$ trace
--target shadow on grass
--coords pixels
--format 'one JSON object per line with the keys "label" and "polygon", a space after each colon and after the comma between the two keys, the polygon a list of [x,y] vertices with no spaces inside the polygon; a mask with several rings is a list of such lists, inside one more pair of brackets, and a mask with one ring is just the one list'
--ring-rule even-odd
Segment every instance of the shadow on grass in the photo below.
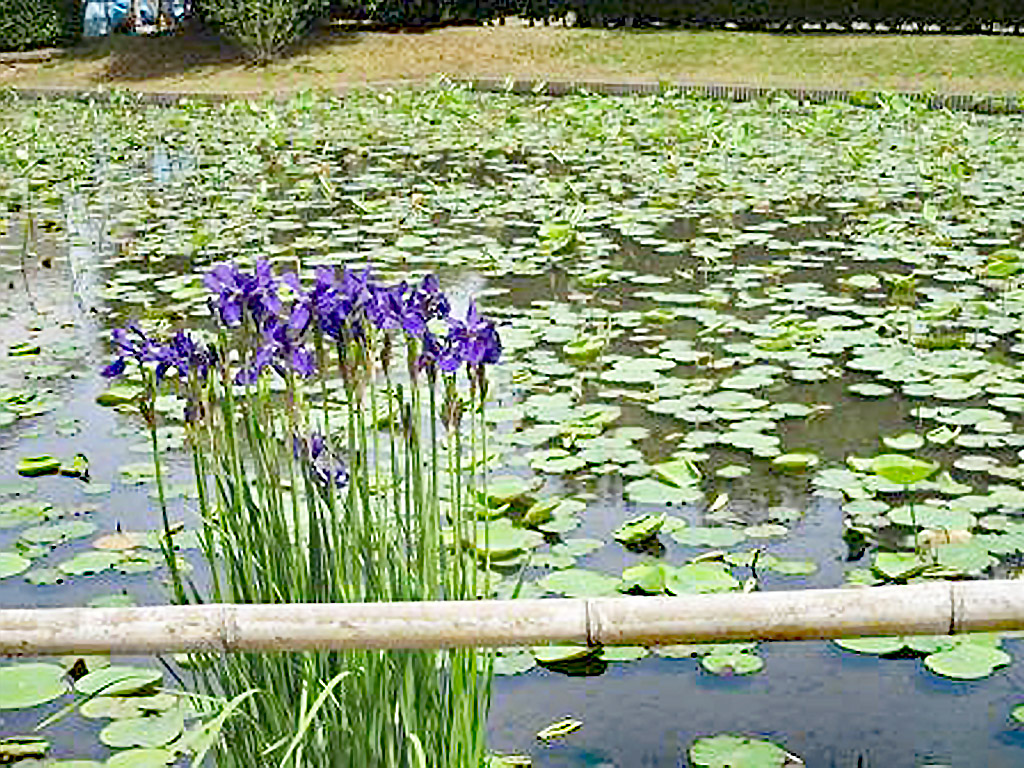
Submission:
{"label": "shadow on grass", "polygon": [[[142,82],[150,79],[169,78],[227,67],[243,67],[258,71],[260,67],[251,60],[242,49],[198,22],[193,21],[167,34],[148,36],[132,36],[120,34],[89,40],[64,52],[59,60],[65,64],[102,62],[104,66],[98,71],[92,71],[88,77],[91,82],[109,84]],[[326,25],[315,29],[301,41],[284,52],[279,61],[315,54],[324,49],[341,45],[357,44],[363,36],[363,28],[357,30],[331,25]]]}

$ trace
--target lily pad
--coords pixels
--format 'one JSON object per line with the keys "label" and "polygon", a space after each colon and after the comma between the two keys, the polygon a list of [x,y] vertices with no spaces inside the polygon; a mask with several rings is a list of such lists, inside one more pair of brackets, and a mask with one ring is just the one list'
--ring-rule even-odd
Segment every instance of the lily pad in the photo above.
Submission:
{"label": "lily pad", "polygon": [[632,518],[616,529],[613,535],[615,539],[626,544],[633,544],[647,540],[656,535],[666,520],[666,515],[662,513],[657,515],[647,514]]}
{"label": "lily pad", "polygon": [[81,693],[86,695],[101,694],[109,696],[133,694],[149,690],[157,686],[163,680],[163,674],[156,670],[136,667],[118,666],[109,666],[90,672],[75,682],[75,688]]}
{"label": "lily pad", "polygon": [[764,660],[759,656],[748,653],[714,654],[701,656],[701,666],[707,671],[720,676],[747,675],[757,673],[764,668]]}
{"label": "lily pad", "polygon": [[40,455],[38,456],[26,457],[19,460],[16,467],[18,474],[28,477],[35,477],[39,476],[57,474],[61,467],[61,461],[50,455]]}
{"label": "lily pad", "polygon": [[722,735],[698,738],[689,749],[689,758],[696,768],[783,768],[788,758],[788,752],[772,742],[734,735]]}
{"label": "lily pad", "polygon": [[894,451],[906,452],[918,450],[924,446],[925,442],[925,438],[915,433],[908,432],[895,436],[883,436],[881,440],[885,447]]}
{"label": "lily pad", "polygon": [[701,473],[698,467],[691,461],[684,459],[679,459],[654,465],[650,468],[660,479],[678,488],[686,488],[699,484],[701,480]]}
{"label": "lily pad", "polygon": [[59,697],[69,690],[64,669],[58,665],[43,663],[24,663],[0,667],[0,709],[23,709],[48,702]]}
{"label": "lily pad", "polygon": [[951,649],[931,654],[924,659],[924,663],[929,669],[937,674],[954,679],[971,680],[984,678],[992,674],[998,668],[1012,662],[1010,655],[1001,650],[970,642],[961,642]]}
{"label": "lily pad", "polygon": [[120,752],[112,756],[106,763],[106,768],[163,768],[173,762],[176,754],[166,749],[138,748]]}
{"label": "lily pad", "polygon": [[884,479],[897,485],[908,486],[925,479],[934,473],[938,468],[937,464],[901,454],[882,454],[874,458],[872,462],[872,471]]}
{"label": "lily pad", "polygon": [[608,596],[618,594],[620,580],[599,572],[577,568],[570,568],[551,573],[538,581],[538,585],[549,592],[560,594],[569,597],[589,597]]}
{"label": "lily pad", "polygon": [[820,460],[817,455],[810,453],[787,453],[775,457],[772,461],[773,468],[789,472],[802,472],[817,466]]}
{"label": "lily pad", "polygon": [[0,579],[6,578],[26,571],[31,565],[31,561],[26,558],[14,553],[6,552],[0,552]]}
{"label": "lily pad", "polygon": [[154,748],[165,746],[182,733],[184,726],[184,719],[180,711],[171,711],[164,714],[125,718],[116,720],[100,731],[99,736],[100,741],[110,747],[119,748],[139,747]]}

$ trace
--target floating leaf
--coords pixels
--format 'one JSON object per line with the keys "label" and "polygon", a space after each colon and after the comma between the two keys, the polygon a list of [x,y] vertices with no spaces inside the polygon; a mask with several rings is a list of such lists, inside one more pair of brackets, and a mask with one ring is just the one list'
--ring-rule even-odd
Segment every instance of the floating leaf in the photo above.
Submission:
{"label": "floating leaf", "polygon": [[172,711],[164,714],[120,719],[116,720],[100,731],[99,736],[100,741],[108,746],[116,748],[141,747],[153,748],[165,746],[182,733],[184,726],[184,719],[181,712]]}
{"label": "floating leaf", "polygon": [[597,655],[602,649],[598,646],[576,645],[554,645],[536,646],[531,649],[538,663],[545,664],[563,664],[583,660]]}
{"label": "floating leaf", "polygon": [[648,514],[635,517],[627,521],[614,531],[613,535],[615,539],[626,544],[633,544],[647,540],[656,535],[661,528],[667,516],[663,513],[656,515]]}
{"label": "floating leaf", "polygon": [[724,564],[713,562],[699,562],[688,564],[674,570],[669,576],[667,583],[667,590],[674,594],[710,593],[731,591],[739,587],[739,583]]}
{"label": "floating leaf", "polygon": [[955,679],[972,680],[987,677],[1000,667],[1010,663],[1012,659],[1008,654],[998,649],[970,642],[961,642],[951,649],[931,654],[924,659],[925,665],[936,674]]}
{"label": "floating leaf", "polygon": [[689,755],[691,761],[697,768],[783,768],[788,758],[788,753],[776,744],[766,741],[731,735],[717,735],[717,736],[698,738],[690,748]]}
{"label": "floating leaf", "polygon": [[696,487],[680,488],[649,478],[644,478],[628,482],[624,488],[627,498],[636,503],[667,504],[681,505],[698,501],[704,496]]}
{"label": "floating leaf", "polygon": [[[25,736],[27,737],[13,737],[0,740],[0,764],[15,763],[20,766],[26,766],[30,764],[35,764],[32,758],[40,758],[44,757],[50,746],[49,742],[43,738]],[[26,762],[17,762],[22,760]]]}
{"label": "floating leaf", "polygon": [[886,480],[898,485],[907,486],[925,479],[935,472],[938,468],[937,464],[921,460],[900,454],[882,454],[874,458],[872,462],[872,471]]}
{"label": "floating leaf", "polygon": [[6,578],[26,571],[31,565],[31,561],[17,554],[8,552],[0,552],[0,579]]}
{"label": "floating leaf", "polygon": [[112,756],[106,763],[106,768],[162,768],[175,760],[175,754],[165,749],[138,748],[120,752]]}
{"label": "floating leaf", "polygon": [[537,738],[544,741],[548,741],[555,738],[563,737],[582,728],[583,724],[582,721],[571,718],[567,718],[551,724],[537,733]]}
{"label": "floating leaf", "polygon": [[151,669],[122,666],[109,666],[90,672],[75,682],[75,688],[84,695],[101,694],[110,696],[134,694],[157,686],[163,679],[162,673]]}
{"label": "floating leaf", "polygon": [[578,568],[570,568],[549,574],[538,581],[538,585],[547,591],[571,597],[589,597],[608,596],[618,594],[620,580],[602,573]]}
{"label": "floating leaf", "polygon": [[772,466],[777,469],[792,472],[802,472],[817,466],[820,460],[815,454],[807,453],[787,453],[775,457],[772,461]]}
{"label": "floating leaf", "polygon": [[116,384],[96,397],[96,402],[102,406],[117,406],[133,404],[142,396],[143,390],[141,386],[126,384]]}
{"label": "floating leaf", "polygon": [[898,653],[907,646],[903,637],[867,637],[865,638],[849,638],[837,639],[833,641],[842,648],[862,654],[881,655],[890,655]]}
{"label": "floating leaf", "polygon": [[699,468],[692,462],[686,459],[677,459],[668,462],[652,465],[651,469],[658,477],[671,485],[681,488],[686,488],[699,484],[701,480],[701,474]]}
{"label": "floating leaf", "polygon": [[755,674],[764,668],[764,662],[762,658],[756,655],[748,653],[740,653],[722,654],[715,653],[701,656],[701,666],[709,672],[723,676]]}
{"label": "floating leaf", "polygon": [[61,467],[61,463],[59,459],[49,455],[41,455],[39,456],[26,457],[19,460],[16,467],[18,474],[28,477],[33,477],[46,475],[57,474]]}
{"label": "floating leaf", "polygon": [[68,691],[64,668],[53,664],[39,663],[25,663],[0,667],[0,709],[21,709],[35,706],[55,699]]}
{"label": "floating leaf", "polygon": [[[884,445],[891,450],[904,452],[915,451],[923,447],[925,443],[925,438],[915,433],[909,432],[894,436],[884,436],[880,439]],[[883,473],[875,470],[879,474]]]}

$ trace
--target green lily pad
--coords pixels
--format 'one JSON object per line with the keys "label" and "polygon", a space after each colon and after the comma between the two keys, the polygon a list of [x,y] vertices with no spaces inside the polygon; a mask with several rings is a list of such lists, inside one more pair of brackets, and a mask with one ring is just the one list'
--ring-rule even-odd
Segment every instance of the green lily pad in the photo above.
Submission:
{"label": "green lily pad", "polygon": [[601,646],[594,646],[565,644],[561,645],[536,646],[530,649],[539,664],[564,664],[589,658],[598,654],[601,650]]}
{"label": "green lily pad", "polygon": [[721,467],[715,473],[717,477],[728,479],[734,479],[745,476],[751,473],[752,470],[748,467],[743,465],[734,464]]}
{"label": "green lily pad", "polygon": [[664,563],[643,563],[626,568],[623,572],[621,588],[625,591],[637,589],[648,594],[660,594],[667,591],[670,578],[675,574],[677,568]]}
{"label": "green lily pad", "polygon": [[535,548],[544,542],[543,535],[534,531],[515,526],[506,517],[493,521],[476,523],[475,542],[468,538],[463,542],[468,546],[474,547],[479,556],[499,560],[506,559],[520,552]]}
{"label": "green lily pad", "polygon": [[647,514],[632,518],[615,530],[613,534],[615,539],[626,544],[633,544],[647,540],[656,535],[660,530],[666,519],[666,515],[662,513],[657,515]]}
{"label": "green lily pad", "polygon": [[551,573],[538,581],[538,585],[547,591],[569,597],[590,597],[609,596],[618,594],[620,580],[599,572],[577,568],[570,568]]}
{"label": "green lily pad", "polygon": [[109,666],[90,672],[75,682],[75,688],[81,693],[86,695],[101,694],[109,696],[134,694],[156,687],[163,680],[163,674],[156,670],[143,668],[122,666]]}
{"label": "green lily pad", "polygon": [[903,452],[916,451],[923,447],[925,443],[925,438],[915,433],[908,432],[895,436],[883,436],[881,440],[885,447],[891,450]]}
{"label": "green lily pad", "polygon": [[725,676],[754,674],[762,670],[765,664],[763,659],[756,655],[748,653],[739,653],[721,654],[713,653],[701,657],[701,666],[707,671],[717,675]]}
{"label": "green lily pad", "polygon": [[853,384],[847,387],[848,391],[865,398],[884,398],[893,395],[893,389],[887,386],[871,383],[859,383]]}
{"label": "green lily pad", "polygon": [[747,538],[746,533],[742,530],[726,527],[713,527],[693,526],[683,528],[673,529],[670,534],[671,538],[681,545],[692,546],[729,547],[739,543]]}
{"label": "green lily pad", "polygon": [[810,560],[794,560],[774,559],[767,564],[769,569],[778,574],[789,576],[805,576],[810,575],[816,572],[818,567],[814,561]]}
{"label": "green lily pad", "polygon": [[701,480],[701,473],[698,467],[692,462],[686,459],[679,459],[671,461],[652,465],[651,470],[662,480],[678,488],[686,488],[699,484]]}
{"label": "green lily pad", "polygon": [[951,649],[931,654],[924,659],[924,663],[929,669],[937,674],[954,679],[971,680],[984,678],[992,674],[998,668],[1012,662],[1010,655],[1001,650],[970,642],[961,642]]}
{"label": "green lily pad", "polygon": [[0,740],[0,763],[4,764],[15,763],[19,766],[35,765],[33,758],[43,758],[51,745],[47,740],[37,737],[26,736],[24,737],[11,737]]}
{"label": "green lily pad", "polygon": [[689,749],[689,757],[695,768],[783,768],[788,758],[788,753],[776,744],[762,740],[758,740],[740,736],[723,734],[715,736],[698,738]]}
{"label": "green lily pad", "polygon": [[817,455],[809,453],[787,453],[775,457],[772,461],[772,466],[777,469],[790,472],[802,472],[817,466],[820,460]]}
{"label": "green lily pad", "polygon": [[628,500],[638,503],[659,504],[672,504],[681,505],[698,501],[703,497],[703,493],[695,487],[681,488],[650,478],[641,478],[628,483],[623,487]]}
{"label": "green lily pad", "polygon": [[874,458],[872,462],[872,471],[884,479],[898,485],[907,486],[925,479],[935,472],[938,468],[937,464],[921,460],[900,454],[882,454]]}
{"label": "green lily pad", "polygon": [[0,552],[0,579],[6,578],[26,571],[31,565],[31,561],[24,557],[15,553],[5,552]]}
{"label": "green lily pad", "polygon": [[142,387],[129,384],[116,384],[96,397],[96,401],[99,405],[109,407],[133,404],[142,396],[143,392]]}
{"label": "green lily pad", "polygon": [[101,695],[84,701],[79,708],[79,713],[84,717],[92,719],[120,719],[141,717],[144,713],[141,704],[143,697],[135,696],[113,696]]}
{"label": "green lily pad", "polygon": [[510,676],[525,673],[536,666],[536,658],[531,652],[521,649],[496,654],[493,662],[493,671],[495,675]]}
{"label": "green lily pad", "polygon": [[80,553],[65,561],[58,564],[57,569],[68,575],[82,575],[98,573],[112,567],[125,559],[124,553],[98,550]]}
{"label": "green lily pad", "polygon": [[862,654],[879,655],[890,655],[898,653],[906,647],[906,643],[903,637],[868,637],[864,638],[847,638],[837,639],[832,642],[847,650]]}
{"label": "green lily pad", "polygon": [[874,570],[886,577],[893,580],[901,580],[917,574],[930,563],[921,557],[911,553],[898,553],[882,552],[875,555],[873,566]]}
{"label": "green lily pad", "polygon": [[100,731],[99,736],[100,741],[110,747],[119,748],[141,747],[154,748],[165,746],[182,733],[184,726],[184,719],[181,711],[172,711],[162,714],[127,718],[115,720]]}
{"label": "green lily pad", "polygon": [[57,665],[44,663],[25,663],[0,667],[0,709],[22,709],[39,705],[60,697],[68,691],[68,686],[63,668]]}
{"label": "green lily pad", "polygon": [[46,475],[57,474],[61,467],[61,461],[53,456],[47,455],[39,455],[41,456],[26,457],[19,460],[16,466],[16,470],[20,475],[28,477],[34,477]]}
{"label": "green lily pad", "polygon": [[666,585],[669,592],[677,595],[725,592],[737,589],[740,585],[739,581],[735,578],[724,564],[715,562],[698,562],[687,564],[674,570],[669,575]]}
{"label": "green lily pad", "polygon": [[138,748],[117,753],[106,761],[106,768],[163,768],[174,761],[175,757],[174,753],[166,749]]}
{"label": "green lily pad", "polygon": [[650,652],[647,648],[640,646],[606,646],[601,649],[599,656],[603,660],[609,662],[622,662],[639,660],[648,656]]}

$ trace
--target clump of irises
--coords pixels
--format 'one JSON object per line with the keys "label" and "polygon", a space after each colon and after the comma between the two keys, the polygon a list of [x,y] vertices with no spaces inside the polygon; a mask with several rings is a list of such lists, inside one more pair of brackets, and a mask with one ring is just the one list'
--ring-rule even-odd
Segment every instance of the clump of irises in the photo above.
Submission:
{"label": "clump of irises", "polygon": [[[261,259],[253,269],[221,262],[206,273],[213,329],[178,331],[165,340],[152,337],[135,324],[112,332],[117,357],[102,371],[109,378],[134,373],[144,386],[139,408],[151,430],[164,526],[164,549],[177,602],[293,603],[473,599],[491,593],[491,572],[476,539],[481,529],[472,513],[487,462],[483,408],[488,396],[487,367],[499,361],[502,349],[497,327],[471,302],[459,318],[433,274],[415,283],[380,283],[369,271],[320,267],[306,281],[294,272],[279,273]],[[221,766],[282,765],[299,758],[309,765],[406,767],[423,764],[477,768],[484,756],[484,735],[490,687],[490,657],[472,650],[229,655],[194,665],[203,692],[240,701],[239,715],[227,721],[216,759]],[[199,501],[200,537],[210,583],[200,589],[180,562],[163,492],[155,398],[169,389],[182,397]]]}

